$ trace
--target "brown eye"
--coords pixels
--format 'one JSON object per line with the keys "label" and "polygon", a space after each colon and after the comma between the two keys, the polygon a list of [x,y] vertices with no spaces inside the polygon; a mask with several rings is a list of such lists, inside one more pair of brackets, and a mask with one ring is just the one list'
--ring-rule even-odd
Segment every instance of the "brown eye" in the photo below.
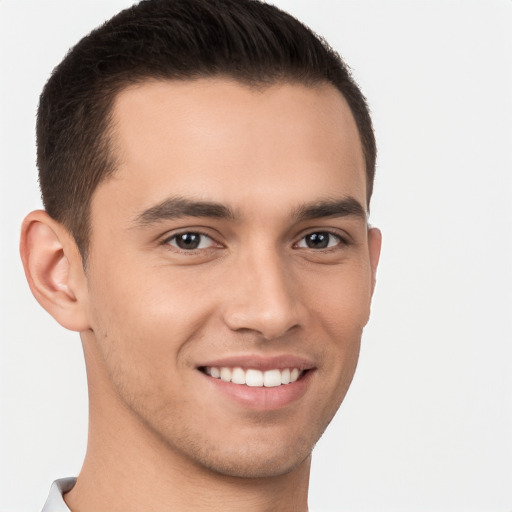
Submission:
{"label": "brown eye", "polygon": [[182,250],[189,250],[204,249],[212,246],[213,242],[211,238],[206,235],[199,233],[191,232],[187,232],[172,236],[167,242],[167,243],[172,246],[176,247]]}
{"label": "brown eye", "polygon": [[315,232],[307,235],[301,239],[297,245],[297,247],[303,248],[316,249],[325,249],[337,246],[343,241],[339,236],[329,232]]}

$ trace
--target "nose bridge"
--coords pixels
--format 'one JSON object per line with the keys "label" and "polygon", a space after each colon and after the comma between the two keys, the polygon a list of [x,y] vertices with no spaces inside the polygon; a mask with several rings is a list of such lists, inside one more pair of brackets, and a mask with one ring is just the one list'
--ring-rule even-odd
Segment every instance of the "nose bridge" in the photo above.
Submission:
{"label": "nose bridge", "polygon": [[260,245],[256,250],[250,250],[238,255],[237,263],[232,270],[232,293],[226,308],[225,319],[228,326],[234,330],[247,330],[256,331],[267,339],[276,338],[283,335],[293,327],[299,324],[299,312],[293,277],[291,269],[286,267],[283,256],[277,249],[269,244],[264,246]]}

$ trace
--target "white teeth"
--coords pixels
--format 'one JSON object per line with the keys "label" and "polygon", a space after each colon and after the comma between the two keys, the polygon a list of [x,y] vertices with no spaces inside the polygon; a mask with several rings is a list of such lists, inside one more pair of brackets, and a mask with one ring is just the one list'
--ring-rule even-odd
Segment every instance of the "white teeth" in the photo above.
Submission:
{"label": "white teeth", "polygon": [[262,387],[263,385],[263,374],[260,370],[250,369],[246,371],[246,382],[247,386],[256,387]]}
{"label": "white teeth", "polygon": [[263,383],[265,387],[276,387],[281,385],[281,373],[280,371],[276,369],[277,370],[269,370],[264,372],[263,377]]}
{"label": "white teeth", "polygon": [[236,384],[246,384],[246,375],[243,369],[238,367],[233,369],[232,373],[231,382],[235,383]]}
{"label": "white teeth", "polygon": [[232,373],[231,369],[226,367],[222,367],[220,370],[220,379],[226,382],[230,382],[232,377]]}
{"label": "white teeth", "polygon": [[264,372],[256,369],[251,369],[245,370],[240,367],[231,368],[227,367],[205,367],[204,370],[206,374],[214,378],[219,378],[224,381],[240,385],[246,385],[252,387],[275,387],[288,384],[297,381],[302,373],[298,368],[287,368],[282,370],[276,369],[268,370]]}

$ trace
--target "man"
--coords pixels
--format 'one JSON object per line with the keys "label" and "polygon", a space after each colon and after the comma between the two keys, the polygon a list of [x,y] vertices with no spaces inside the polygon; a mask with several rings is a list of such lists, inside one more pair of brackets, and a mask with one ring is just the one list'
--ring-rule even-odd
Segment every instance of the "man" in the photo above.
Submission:
{"label": "man", "polygon": [[275,7],[250,0],[148,0],[126,10],[79,42],[57,67],[41,95],[37,127],[40,182],[46,210],[28,214],[22,227],[21,252],[27,278],[36,299],[63,327],[80,332],[87,368],[90,404],[90,427],[86,458],[78,478],[55,482],[44,511],[193,510],[306,511],[311,451],[342,402],[355,371],[362,330],[368,319],[380,248],[380,232],[367,223],[375,165],[375,141],[365,100],[340,58],[304,26]]}

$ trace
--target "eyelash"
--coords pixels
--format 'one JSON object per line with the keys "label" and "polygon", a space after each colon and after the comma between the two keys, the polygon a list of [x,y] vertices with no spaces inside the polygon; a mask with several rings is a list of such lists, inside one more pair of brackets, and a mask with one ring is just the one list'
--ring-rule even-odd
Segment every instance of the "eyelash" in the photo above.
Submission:
{"label": "eyelash", "polygon": [[337,233],[331,231],[325,230],[321,230],[317,231],[313,231],[306,234],[293,246],[296,246],[308,237],[315,235],[327,235],[331,238],[337,239],[338,241],[334,246],[317,249],[310,247],[300,247],[306,249],[311,249],[315,250],[319,252],[321,251],[323,252],[335,250],[341,246],[345,246],[349,245],[348,241],[344,237]]}
{"label": "eyelash", "polygon": [[216,242],[211,236],[205,233],[198,231],[183,231],[185,232],[176,233],[169,237],[168,237],[162,241],[162,245],[171,245],[175,249],[183,253],[189,253],[193,254],[195,251],[211,249],[212,247],[203,248],[185,249],[181,248],[176,245],[171,244],[171,241],[175,240],[179,237],[183,237],[185,235],[195,235],[201,237],[205,237],[209,239],[213,242]]}
{"label": "eyelash", "polygon": [[[293,247],[300,249],[311,249],[317,252],[329,252],[335,250],[341,246],[348,246],[350,243],[347,238],[335,232],[327,230],[318,230],[316,231],[312,231],[303,235],[298,242],[295,243]],[[213,247],[198,247],[191,249],[185,249],[171,243],[174,240],[181,236],[188,235],[193,235],[210,239],[212,243],[217,243],[211,236],[200,231],[183,231],[185,232],[176,233],[166,238],[162,241],[162,245],[170,245],[176,250],[182,253],[194,254],[197,251],[201,251],[215,248]],[[308,237],[309,237],[315,235],[327,235],[331,238],[333,237],[339,241],[334,246],[317,249],[310,247],[298,247],[299,244]]]}

